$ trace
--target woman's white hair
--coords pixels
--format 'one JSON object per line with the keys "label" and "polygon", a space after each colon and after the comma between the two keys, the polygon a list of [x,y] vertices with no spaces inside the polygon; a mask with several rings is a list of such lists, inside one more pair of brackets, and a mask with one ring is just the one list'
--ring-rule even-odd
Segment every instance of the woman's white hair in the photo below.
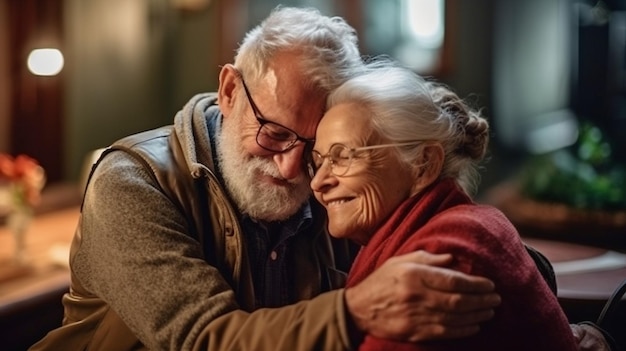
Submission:
{"label": "woman's white hair", "polygon": [[[453,178],[469,194],[474,194],[479,180],[478,166],[485,156],[489,139],[489,126],[487,120],[481,116],[480,112],[473,109],[445,85],[427,80],[390,59],[378,58],[369,62],[363,73],[352,78],[338,88],[329,96],[328,107],[347,102],[356,102],[370,110],[374,130],[391,143],[398,143],[417,140],[435,141],[441,144],[445,153],[445,157],[441,177]],[[411,165],[415,165],[424,144],[396,148],[403,160]]]}

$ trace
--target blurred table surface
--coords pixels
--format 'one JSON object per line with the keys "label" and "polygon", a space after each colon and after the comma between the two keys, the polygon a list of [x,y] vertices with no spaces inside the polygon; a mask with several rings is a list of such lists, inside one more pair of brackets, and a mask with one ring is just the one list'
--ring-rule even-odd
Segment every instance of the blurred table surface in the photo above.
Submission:
{"label": "blurred table surface", "polygon": [[71,207],[35,216],[26,234],[26,256],[24,265],[17,265],[12,261],[15,245],[13,235],[6,226],[0,226],[0,315],[6,314],[33,299],[52,291],[68,290],[70,276],[68,266],[69,247],[79,218],[79,207]]}
{"label": "blurred table surface", "polygon": [[[524,237],[524,242],[542,252],[552,264],[555,272],[557,284],[557,294],[560,304],[571,323],[586,321],[596,322],[607,302],[615,291],[626,278],[626,253],[596,247],[551,240]],[[617,315],[626,315],[626,297],[615,305]]]}
{"label": "blurred table surface", "polygon": [[550,240],[531,238],[524,238],[524,242],[537,249],[545,255],[553,265],[557,280],[559,298],[567,299],[607,300],[622,281],[626,280],[626,253],[595,247]]}

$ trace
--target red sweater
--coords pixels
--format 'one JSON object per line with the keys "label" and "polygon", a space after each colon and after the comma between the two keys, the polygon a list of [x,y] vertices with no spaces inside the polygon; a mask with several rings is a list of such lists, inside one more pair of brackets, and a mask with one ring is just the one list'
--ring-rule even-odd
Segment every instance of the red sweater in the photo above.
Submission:
{"label": "red sweater", "polygon": [[528,254],[516,230],[504,215],[495,208],[476,204],[450,180],[444,180],[433,185],[422,193],[403,202],[360,251],[349,274],[347,286],[353,286],[362,280],[390,257],[421,249],[433,253],[451,253],[455,259],[452,268],[461,272],[488,277],[493,280],[502,299],[493,319],[483,324],[479,333],[473,336],[461,339],[415,343],[403,343],[367,336],[358,350],[390,350],[503,351],[559,351],[578,350],[567,319],[560,307],[558,302]]}

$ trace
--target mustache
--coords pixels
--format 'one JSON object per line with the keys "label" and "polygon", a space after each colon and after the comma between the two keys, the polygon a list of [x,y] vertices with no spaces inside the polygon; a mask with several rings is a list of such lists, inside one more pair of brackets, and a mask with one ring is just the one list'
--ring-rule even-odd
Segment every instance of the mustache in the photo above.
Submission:
{"label": "mustache", "polygon": [[293,186],[297,186],[303,182],[305,177],[303,172],[298,177],[291,179],[287,179],[281,176],[280,172],[276,164],[272,160],[264,158],[257,156],[251,156],[249,160],[249,170],[260,172],[261,174],[269,176],[285,182]]}

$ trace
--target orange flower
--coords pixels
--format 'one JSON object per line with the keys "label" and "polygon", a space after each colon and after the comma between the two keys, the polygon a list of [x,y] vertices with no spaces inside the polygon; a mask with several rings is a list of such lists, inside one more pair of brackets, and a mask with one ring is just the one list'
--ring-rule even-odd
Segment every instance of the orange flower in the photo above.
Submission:
{"label": "orange flower", "polygon": [[19,207],[25,207],[29,208],[38,204],[40,200],[40,194],[46,180],[44,169],[39,164],[35,159],[25,155],[19,155],[14,158],[9,155],[0,153],[0,186],[7,186],[12,189],[9,204],[3,205],[14,208]]}
{"label": "orange flower", "polygon": [[0,153],[0,181],[13,179],[14,168],[13,159],[11,156],[4,154]]}

